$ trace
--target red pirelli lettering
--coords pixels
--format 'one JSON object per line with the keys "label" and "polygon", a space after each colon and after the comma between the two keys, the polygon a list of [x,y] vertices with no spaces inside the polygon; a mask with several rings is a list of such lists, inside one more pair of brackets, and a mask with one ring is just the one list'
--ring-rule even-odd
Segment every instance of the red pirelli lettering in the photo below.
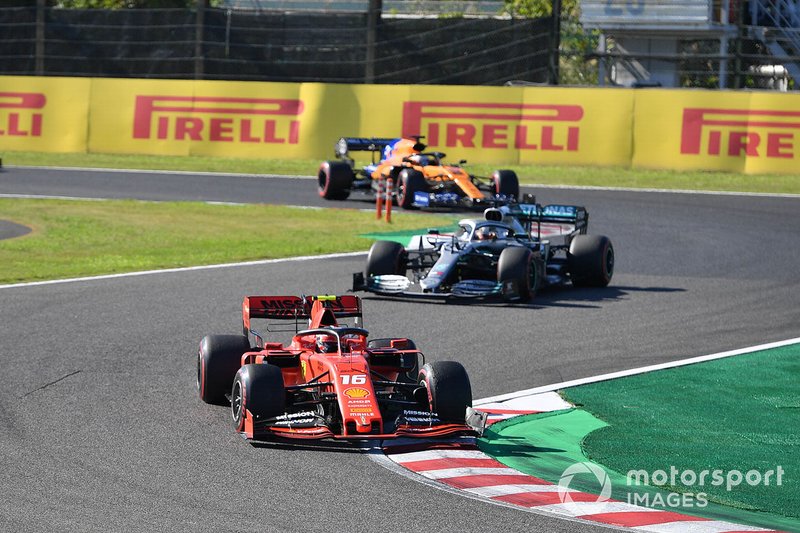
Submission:
{"label": "red pirelli lettering", "polygon": [[681,154],[690,155],[701,155],[743,157],[794,158],[795,140],[796,133],[788,130],[800,130],[800,111],[733,109],[705,108],[684,108],[681,138]]}
{"label": "red pirelli lettering", "polygon": [[579,147],[580,122],[584,115],[583,107],[578,105],[526,104],[459,102],[425,102],[409,101],[404,103],[403,112],[402,132],[403,136],[424,135],[429,145],[434,146],[494,149],[505,149],[512,148],[526,150],[561,151],[577,151]]}
{"label": "red pirelli lettering", "polygon": [[33,137],[38,137],[42,135],[43,114],[35,111],[44,108],[47,102],[46,95],[39,93],[0,92],[0,136]]}
{"label": "red pirelli lettering", "polygon": [[304,108],[302,101],[294,99],[274,99],[219,97],[194,97],[138,95],[135,102],[133,139],[152,139],[154,123],[156,139],[225,142],[295,144],[299,143],[299,116]]}

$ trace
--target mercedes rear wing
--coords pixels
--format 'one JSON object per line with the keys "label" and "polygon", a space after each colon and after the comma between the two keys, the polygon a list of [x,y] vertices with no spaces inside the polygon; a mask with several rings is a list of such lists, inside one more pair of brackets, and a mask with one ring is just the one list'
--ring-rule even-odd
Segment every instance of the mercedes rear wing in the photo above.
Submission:
{"label": "mercedes rear wing", "polygon": [[[261,334],[251,328],[251,319],[265,319],[271,321],[280,321],[285,324],[284,328],[271,329],[267,327],[268,331],[296,331],[308,328],[308,320],[311,316],[312,307],[315,301],[320,301],[323,307],[330,309],[335,318],[355,318],[356,325],[361,324],[363,316],[360,297],[353,295],[334,296],[330,295],[321,295],[317,296],[246,296],[243,301],[242,308],[243,335],[251,334],[258,339],[263,339]],[[287,324],[290,320],[295,324]]]}
{"label": "mercedes rear wing", "polygon": [[589,215],[585,207],[581,206],[554,204],[544,206],[534,203],[532,204],[522,203],[509,205],[505,214],[514,217],[521,223],[526,226],[531,226],[536,223],[539,227],[543,224],[568,224],[574,226],[576,232],[586,233],[588,226]]}

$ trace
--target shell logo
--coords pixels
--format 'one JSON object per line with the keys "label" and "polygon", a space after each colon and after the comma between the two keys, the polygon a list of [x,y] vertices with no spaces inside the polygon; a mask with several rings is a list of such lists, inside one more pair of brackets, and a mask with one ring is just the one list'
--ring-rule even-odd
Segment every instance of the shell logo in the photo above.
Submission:
{"label": "shell logo", "polygon": [[365,398],[369,396],[370,392],[363,388],[355,387],[344,390],[344,394],[350,398],[356,399],[357,398]]}

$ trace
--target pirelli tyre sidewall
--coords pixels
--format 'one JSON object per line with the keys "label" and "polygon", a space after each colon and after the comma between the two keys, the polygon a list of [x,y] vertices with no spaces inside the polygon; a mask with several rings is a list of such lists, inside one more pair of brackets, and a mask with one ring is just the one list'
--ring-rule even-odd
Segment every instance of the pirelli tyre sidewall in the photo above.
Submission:
{"label": "pirelli tyre sidewall", "polygon": [[515,172],[510,170],[496,170],[492,175],[492,182],[495,194],[509,196],[519,199],[519,183],[518,178]]}
{"label": "pirelli tyre sidewall", "polygon": [[269,364],[249,364],[241,367],[234,378],[231,393],[231,413],[235,430],[240,432],[244,430],[245,420],[245,413],[248,409],[256,420],[277,416],[285,412],[286,395],[282,373],[279,367]]}
{"label": "pirelli tyre sidewall", "polygon": [[397,191],[397,205],[404,209],[415,209],[414,202],[415,192],[427,191],[427,183],[422,173],[416,170],[409,168],[405,168],[398,174]]}
{"label": "pirelli tyre sidewall", "polygon": [[528,247],[514,246],[503,249],[498,260],[497,271],[497,281],[501,284],[512,281],[516,284],[518,297],[523,301],[528,301],[534,297],[540,286],[544,268],[542,263]]}
{"label": "pirelli tyre sidewall", "polygon": [[318,191],[320,196],[329,200],[344,200],[349,196],[354,177],[353,171],[348,163],[341,161],[326,161],[321,164],[318,173]]}
{"label": "pirelli tyre sidewall", "polygon": [[226,400],[225,396],[230,390],[234,377],[241,364],[241,356],[250,349],[249,339],[242,335],[208,335],[201,340],[197,358],[197,387],[200,398],[206,403],[217,404],[224,404]]}
{"label": "pirelli tyre sidewall", "polygon": [[608,237],[600,235],[577,235],[571,241],[567,257],[568,261],[568,269],[573,285],[580,287],[606,287],[613,278],[615,257],[613,245]]}
{"label": "pirelli tyre sidewall", "polygon": [[451,361],[437,361],[424,364],[420,371],[419,378],[420,385],[426,389],[430,409],[438,414],[439,418],[444,422],[459,423],[465,423],[466,408],[472,406],[472,394],[470,381],[466,370],[460,363]]}
{"label": "pirelli tyre sidewall", "polygon": [[365,273],[365,277],[384,275],[405,275],[407,269],[406,264],[407,253],[402,245],[393,241],[376,241],[372,245],[368,254]]}

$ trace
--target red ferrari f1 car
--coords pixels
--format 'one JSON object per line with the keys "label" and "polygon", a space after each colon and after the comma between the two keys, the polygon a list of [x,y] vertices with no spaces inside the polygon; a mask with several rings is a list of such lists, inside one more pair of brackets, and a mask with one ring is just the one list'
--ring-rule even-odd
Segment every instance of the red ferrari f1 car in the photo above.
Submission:
{"label": "red ferrari f1 car", "polygon": [[[436,437],[446,435],[480,433],[485,423],[485,414],[472,410],[470,381],[464,367],[457,362],[443,361],[424,363],[424,356],[409,338],[368,339],[368,332],[359,325],[362,320],[361,301],[356,295],[339,296],[247,296],[243,302],[243,335],[208,335],[201,340],[197,360],[197,385],[201,399],[208,403],[230,403],[234,428],[248,439],[279,437],[315,439],[327,438],[346,439],[409,437]],[[252,319],[268,319],[267,331],[295,331],[290,343],[268,342],[251,324]],[[339,324],[339,319],[354,318],[354,325]]]}

